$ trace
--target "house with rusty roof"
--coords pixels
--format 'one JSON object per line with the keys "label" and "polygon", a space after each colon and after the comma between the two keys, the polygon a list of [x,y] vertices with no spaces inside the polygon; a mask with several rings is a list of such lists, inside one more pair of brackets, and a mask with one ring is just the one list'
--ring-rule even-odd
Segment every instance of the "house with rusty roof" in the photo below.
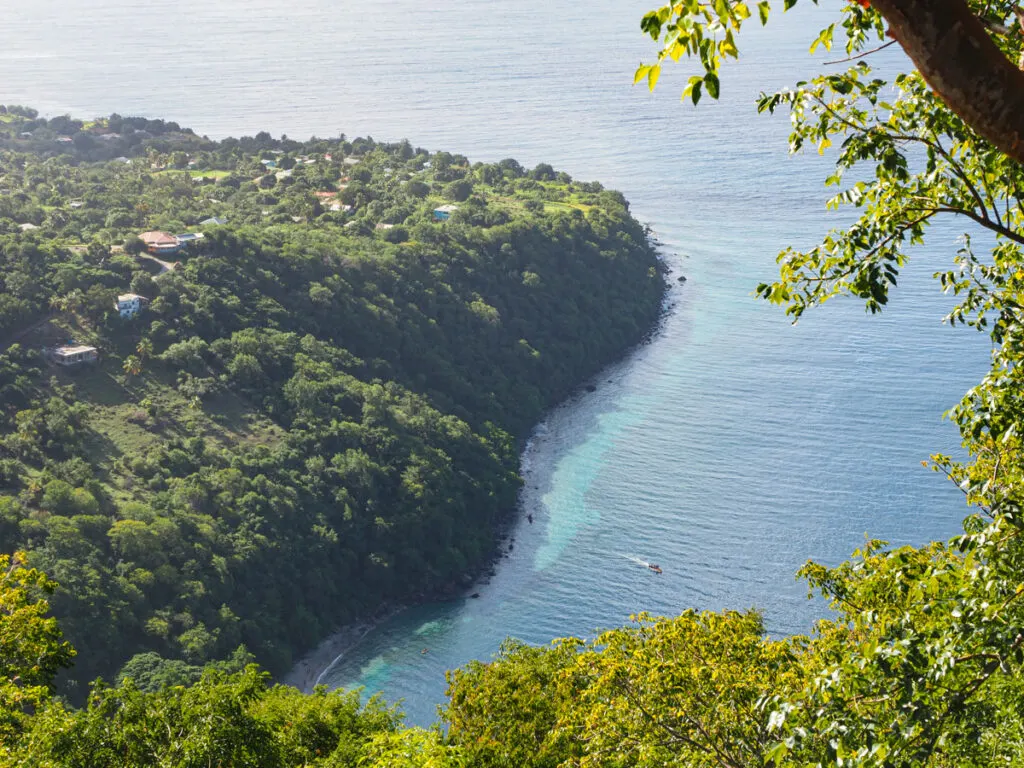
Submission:
{"label": "house with rusty roof", "polygon": [[170,255],[176,253],[181,247],[181,243],[177,237],[168,233],[160,231],[148,231],[140,234],[139,238],[145,245],[148,252],[154,255]]}

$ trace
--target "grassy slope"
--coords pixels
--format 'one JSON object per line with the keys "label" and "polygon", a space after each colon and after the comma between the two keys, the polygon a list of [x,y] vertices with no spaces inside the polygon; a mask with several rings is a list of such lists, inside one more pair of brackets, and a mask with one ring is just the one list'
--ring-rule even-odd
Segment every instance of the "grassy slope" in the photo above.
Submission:
{"label": "grassy slope", "polygon": [[[54,393],[53,386],[74,385],[78,400],[89,407],[89,423],[92,430],[89,441],[90,455],[100,472],[105,491],[117,502],[143,501],[151,495],[123,466],[122,461],[145,455],[171,439],[201,437],[217,447],[234,448],[273,444],[283,436],[284,431],[241,397],[228,391],[192,403],[176,390],[174,378],[158,368],[145,368],[139,375],[129,376],[123,371],[120,358],[104,354],[98,363],[66,368],[49,366],[49,385],[40,392],[45,396]],[[99,339],[88,324],[71,315],[64,315],[23,336],[21,344],[31,347],[43,347],[58,341],[74,340],[79,343],[98,343]]]}

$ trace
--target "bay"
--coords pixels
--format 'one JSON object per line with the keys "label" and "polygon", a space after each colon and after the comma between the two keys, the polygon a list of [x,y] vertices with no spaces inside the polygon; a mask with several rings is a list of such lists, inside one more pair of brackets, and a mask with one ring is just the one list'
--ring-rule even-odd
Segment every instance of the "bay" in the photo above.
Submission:
{"label": "bay", "polygon": [[[470,590],[481,596],[410,609],[376,628],[321,675],[329,685],[361,685],[404,703],[410,722],[429,724],[444,693],[444,672],[474,658],[489,659],[507,635],[536,643],[620,624],[638,610],[670,615],[686,608],[758,607],[772,633],[804,632],[824,610],[792,576],[808,557],[837,563],[870,536],[911,544],[954,534],[965,511],[957,491],[919,465],[931,452],[957,450],[957,431],[940,417],[984,372],[989,353],[984,338],[939,324],[950,304],[929,277],[955,253],[957,229],[937,228],[906,274],[889,310],[871,318],[853,301],[836,301],[792,327],[781,312],[750,297],[756,283],[774,277],[774,255],[786,245],[807,246],[848,219],[824,211],[829,157],[786,155],[787,119],[756,116],[755,95],[813,74],[827,57],[803,54],[837,3],[799,10],[744,38],[743,58],[726,68],[721,102],[694,108],[677,100],[689,71],[682,65],[664,74],[656,94],[630,86],[633,68],[653,50],[637,29],[648,2],[629,0],[416,3],[409,0],[217,0],[35,0],[32,4],[0,0],[0,103],[27,103],[50,115],[142,114],[178,121],[206,134],[366,135],[465,154],[475,161],[514,157],[528,167],[541,162],[625,192],[639,218],[650,223],[675,274],[666,321],[652,340],[592,382],[596,386],[552,411],[524,452],[524,490],[513,545],[493,579]],[[876,58],[884,66],[898,66],[901,54],[891,48]],[[666,573],[657,577],[641,563],[658,562]]]}

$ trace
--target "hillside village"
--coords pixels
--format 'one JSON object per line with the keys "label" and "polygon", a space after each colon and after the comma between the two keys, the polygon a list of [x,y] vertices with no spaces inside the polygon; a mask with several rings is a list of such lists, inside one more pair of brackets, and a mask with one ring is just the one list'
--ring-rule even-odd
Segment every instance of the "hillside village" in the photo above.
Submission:
{"label": "hillside village", "polygon": [[[84,285],[52,300],[59,306],[87,303],[97,319],[107,307],[123,321],[131,321],[154,299],[141,287],[208,250],[207,233],[218,229],[249,226],[338,228],[347,237],[378,239],[388,244],[436,240],[432,228],[452,224],[495,226],[526,210],[586,214],[602,192],[599,184],[579,184],[543,165],[529,173],[512,160],[488,166],[443,152],[432,154],[405,143],[378,146],[372,139],[278,140],[266,134],[214,142],[172,122],[116,116],[83,121],[62,117],[41,120],[31,108],[0,106],[0,151],[8,154],[0,166],[0,236],[8,232],[61,245],[79,261],[81,271],[112,266],[139,290],[117,291]],[[86,329],[62,328],[42,334],[48,359],[66,368],[97,361],[102,351]],[[15,322],[0,316],[0,336],[40,319],[39,310],[26,309]],[[82,162],[102,162],[113,183],[97,189]],[[16,153],[27,151],[50,158],[27,175]]]}
{"label": "hillside village", "polygon": [[[166,233],[179,241],[146,242],[150,254],[175,253],[210,226],[281,225],[309,223],[346,226],[359,236],[377,232],[388,242],[403,242],[419,211],[426,211],[434,222],[448,221],[463,204],[497,214],[496,221],[524,208],[519,192],[528,191],[547,209],[586,212],[592,205],[585,196],[601,192],[600,184],[578,184],[543,164],[530,173],[511,160],[491,166],[470,163],[465,157],[442,152],[433,155],[406,142],[381,146],[397,150],[397,155],[381,155],[372,139],[296,141],[262,134],[217,143],[165,122],[115,116],[84,122],[62,117],[40,121],[31,109],[0,106],[0,149],[41,153],[69,172],[50,196],[33,204],[21,195],[23,181],[16,172],[0,175],[0,192],[16,197],[0,208],[0,231],[48,228],[66,232],[69,248],[94,240],[116,247],[132,234]],[[102,197],[82,187],[83,178],[73,170],[82,161],[114,163],[113,172],[135,193]],[[515,182],[511,187],[506,182],[490,186],[508,173]],[[173,216],[168,209],[167,195],[175,200]]]}

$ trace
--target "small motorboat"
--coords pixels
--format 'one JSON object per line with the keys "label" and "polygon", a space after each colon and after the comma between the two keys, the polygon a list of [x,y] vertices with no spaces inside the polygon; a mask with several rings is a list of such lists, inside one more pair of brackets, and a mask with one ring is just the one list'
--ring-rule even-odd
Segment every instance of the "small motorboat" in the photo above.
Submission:
{"label": "small motorboat", "polygon": [[657,574],[663,574],[662,568],[658,564],[650,563],[647,567],[652,571]]}

